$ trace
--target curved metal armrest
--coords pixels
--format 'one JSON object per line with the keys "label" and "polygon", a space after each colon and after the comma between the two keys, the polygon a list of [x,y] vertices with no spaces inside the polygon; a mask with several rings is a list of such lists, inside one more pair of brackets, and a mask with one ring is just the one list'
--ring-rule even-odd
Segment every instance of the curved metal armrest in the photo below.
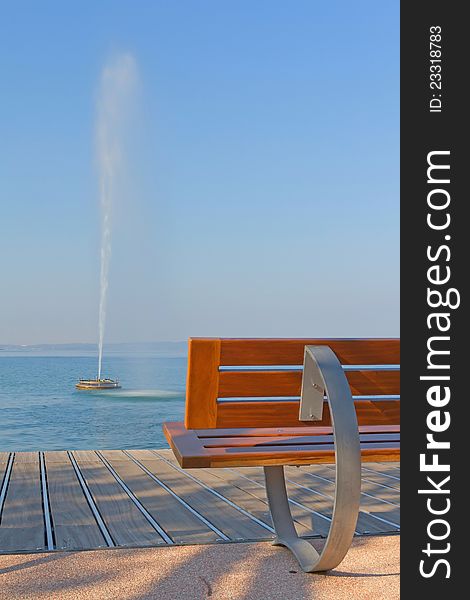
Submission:
{"label": "curved metal armrest", "polygon": [[329,346],[306,346],[305,355],[299,420],[321,421],[325,394],[328,401],[334,437],[336,460],[336,483],[332,521],[326,542],[320,555],[307,540],[298,538],[291,518],[289,523],[289,508],[282,467],[265,467],[268,497],[277,536],[275,543],[289,547],[294,553],[305,571],[324,571],[334,568],[342,561],[350,546],[355,530],[359,509],[361,486],[361,462],[360,443],[356,413],[349,385],[339,360]]}

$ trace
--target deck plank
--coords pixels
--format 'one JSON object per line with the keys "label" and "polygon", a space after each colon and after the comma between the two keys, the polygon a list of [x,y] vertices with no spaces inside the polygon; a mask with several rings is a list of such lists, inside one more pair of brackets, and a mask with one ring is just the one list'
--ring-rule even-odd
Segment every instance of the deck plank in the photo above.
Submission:
{"label": "deck plank", "polygon": [[[236,509],[237,506],[268,526],[272,525],[268,508],[262,467],[199,469],[181,470],[171,450],[129,450],[131,455],[188,505],[232,540],[256,540],[273,538],[272,533]],[[44,453],[52,522],[57,550],[72,550],[105,547],[106,543],[88,503],[67,452],[53,451]],[[39,452],[19,452],[14,455],[14,461],[0,524],[0,552],[28,552],[46,549],[44,518],[42,507]],[[106,526],[117,546],[143,546],[164,544],[164,540],[135,505],[95,451],[73,451],[73,455]],[[122,450],[100,452],[121,479],[160,526],[177,544],[213,543],[221,536],[160,485]],[[326,535],[332,510],[335,474],[334,466],[327,464],[286,468],[289,496],[297,504],[291,504],[291,511],[300,535]],[[361,507],[357,528],[360,533],[398,532],[399,518],[399,463],[368,463],[363,465],[362,486]],[[10,452],[0,452],[0,484],[4,478]],[[225,498],[227,502],[202,486],[208,487]]]}
{"label": "deck plank", "polygon": [[[399,491],[399,487],[393,487],[388,484],[383,484],[379,473],[375,477],[373,473],[362,471],[362,485],[361,487],[362,491],[386,501],[399,504],[400,495]],[[322,465],[323,468],[315,470],[315,472],[333,482],[335,481],[335,468],[328,465]],[[389,481],[393,484],[393,479]]]}
{"label": "deck plank", "polygon": [[153,473],[180,497],[201,514],[232,540],[239,539],[253,540],[258,539],[269,539],[270,532],[206,489],[165,461],[155,458],[151,460],[144,459],[140,461],[147,469]]}
{"label": "deck plank", "polygon": [[[312,512],[300,506],[290,503],[290,509],[298,535],[303,536],[326,536],[329,528],[329,521],[311,513]],[[222,479],[226,482],[229,491],[232,487],[241,489],[246,493],[252,495],[265,504],[265,510],[269,513],[265,485],[260,482],[255,482],[231,469],[214,469],[214,475]],[[316,511],[321,513],[316,506]]]}
{"label": "deck plank", "polygon": [[107,468],[94,452],[73,451],[73,455],[78,465],[100,513],[105,522],[114,541],[117,545],[130,546],[155,545],[163,543],[163,539],[151,525],[111,474]]}
{"label": "deck plank", "polygon": [[386,473],[396,477],[400,477],[400,463],[374,463],[370,462],[372,463],[367,463],[367,467],[378,472],[382,473]]}
{"label": "deck plank", "polygon": [[[9,453],[0,453],[0,491],[2,486],[3,480],[8,464]],[[0,506],[0,510],[1,512],[1,508]],[[4,455],[6,456],[1,456]]]}
{"label": "deck plank", "polygon": [[14,461],[7,493],[0,523],[0,549],[5,552],[41,550],[46,548],[44,520],[42,506],[39,463],[39,457],[37,453],[16,453]]}
{"label": "deck plank", "polygon": [[369,469],[367,465],[364,465],[362,471],[362,478],[368,480],[378,483],[387,487],[390,487],[400,492],[400,478],[395,475],[390,476],[390,473],[380,473],[374,470]]}
{"label": "deck plank", "polygon": [[[207,469],[192,469],[187,471],[194,477],[216,491],[235,504],[242,508],[267,525],[273,527],[272,521],[268,506],[258,498],[246,492],[241,488],[230,484],[211,470]],[[275,537],[268,531],[266,531],[266,537]]]}
{"label": "deck plank", "polygon": [[[330,518],[332,514],[334,491],[334,483],[316,477],[312,477],[306,472],[302,474],[302,469],[295,467],[286,467],[286,480],[289,498]],[[361,496],[361,510],[358,517],[356,531],[363,534],[397,531],[396,527],[390,526],[370,516],[364,510],[370,511],[368,497]],[[252,467],[240,469],[241,473],[261,483],[264,478],[261,469]],[[390,505],[384,504],[383,512],[387,512],[391,508]],[[314,518],[314,522],[319,528],[320,520]],[[312,467],[312,472],[317,472],[319,466]],[[394,520],[384,514],[383,518]],[[383,507],[378,506],[378,511]],[[373,508],[377,508],[374,504]]]}
{"label": "deck plank", "polygon": [[70,463],[70,459],[68,458],[67,451],[47,451],[43,453],[46,459],[47,458],[47,463],[56,462],[62,464],[66,463]]}
{"label": "deck plank", "polygon": [[30,463],[39,464],[39,454],[36,452],[15,452],[15,463],[18,464]]}
{"label": "deck plank", "polygon": [[137,450],[133,450],[131,451],[133,456],[138,460],[142,460],[146,459],[149,460],[153,460],[158,459],[158,457],[152,450],[138,449]]}
{"label": "deck plank", "polygon": [[[314,503],[302,502],[302,498],[296,497],[294,493],[294,497],[289,495],[290,500],[298,503],[290,503],[290,510],[295,523],[298,534],[305,536],[317,536],[326,537],[330,528],[331,516],[331,500],[316,496]],[[240,469],[239,473],[235,469],[224,472],[221,468],[220,476],[225,478],[229,482],[234,485],[238,485],[244,489],[249,491],[267,502],[264,474],[261,468],[254,478],[250,473],[245,473],[245,469]],[[313,511],[319,514],[313,514]]]}
{"label": "deck plank", "polygon": [[[361,490],[362,490],[357,530],[361,533],[373,533],[395,531],[399,528],[400,518],[399,502],[399,496],[396,491],[378,487],[362,480]],[[289,477],[308,488],[333,496],[335,488],[335,482],[334,471],[322,466],[318,468],[304,467],[296,473],[291,471]],[[386,520],[396,525],[388,525],[382,521],[378,521],[370,516]],[[373,498],[363,493],[372,494],[378,494]]]}
{"label": "deck plank", "polygon": [[66,452],[45,452],[45,459],[50,508],[57,549],[86,549],[106,547],[106,542],[100,530],[87,501],[70,460]]}
{"label": "deck plank", "polygon": [[[286,478],[308,489],[303,489],[287,481],[288,490],[290,499],[301,504],[307,508],[331,519],[332,514],[334,491],[334,469],[328,465],[316,465],[309,467],[286,467]],[[358,518],[357,529],[359,533],[373,533],[396,532],[399,528],[379,520],[375,516],[399,524],[399,508],[381,501],[386,495],[394,502],[399,502],[399,496],[396,492],[364,483],[369,493],[374,492],[380,495],[375,500],[366,496],[361,496],[361,511]],[[232,471],[242,478],[243,483],[239,481],[243,488],[265,500],[266,496],[264,488],[264,475],[261,467],[244,467],[235,469],[212,469],[211,471],[226,479],[230,477],[226,474]],[[310,528],[315,533],[323,536],[327,535],[329,527],[328,521],[306,510],[291,503],[290,508],[295,520]],[[318,478],[314,478],[301,472],[305,468],[322,477],[329,477],[328,481]],[[170,451],[157,451],[168,460],[175,461]],[[231,483],[235,484],[232,477]]]}
{"label": "deck plank", "polygon": [[[0,494],[3,486],[3,482],[8,464],[5,460],[5,462],[0,462]],[[2,507],[0,504],[0,523],[1,521],[1,513]],[[1,547],[0,550],[1,552]]]}
{"label": "deck plank", "polygon": [[76,460],[82,463],[94,462],[101,464],[99,457],[94,450],[73,450],[73,454]]}
{"label": "deck plank", "polygon": [[[103,456],[107,459],[119,476],[136,496],[146,509],[170,537],[177,543],[206,543],[215,542],[219,536],[186,508],[168,492],[156,482],[125,454],[119,451],[102,451]],[[158,472],[158,467],[154,470]]]}
{"label": "deck plank", "polygon": [[[232,469],[217,468],[215,469],[186,469],[191,474],[219,492],[233,502],[246,510],[262,521],[272,526],[272,522],[268,505],[265,487],[242,476],[243,469],[239,472]],[[311,512],[295,505],[291,504],[291,512],[293,516],[298,534],[303,536],[326,535],[329,528],[329,522],[319,517],[313,526],[312,521],[313,516]],[[176,465],[176,459],[171,455],[159,451],[157,452]]]}
{"label": "deck plank", "polygon": [[[331,521],[332,499],[316,495],[311,499],[304,495],[298,493],[296,488],[291,489],[288,484],[289,499],[301,505],[290,503],[290,510],[294,520],[301,524],[309,530],[309,534],[303,533],[303,535],[318,535],[324,537],[328,534]],[[245,488],[249,488],[254,493],[261,497],[266,498],[264,475],[262,468],[253,467],[249,470],[244,468],[240,469],[233,469],[234,473],[239,475],[241,479],[241,485]],[[313,514],[313,511],[319,514]]]}
{"label": "deck plank", "polygon": [[[369,481],[368,477],[362,479],[361,492],[371,495],[382,501],[399,504],[400,498],[399,490],[394,488],[384,486],[380,483],[375,481]],[[328,465],[321,465],[317,468],[307,467],[303,467],[299,472],[308,472],[327,479],[334,484],[335,480],[335,469]]]}

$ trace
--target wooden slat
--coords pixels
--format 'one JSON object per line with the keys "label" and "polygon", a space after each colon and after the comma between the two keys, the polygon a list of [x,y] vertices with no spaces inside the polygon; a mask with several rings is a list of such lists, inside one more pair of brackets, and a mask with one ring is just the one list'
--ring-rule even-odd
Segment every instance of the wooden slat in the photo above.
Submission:
{"label": "wooden slat", "polygon": [[[312,451],[312,446],[304,445],[285,447],[287,446],[248,447],[205,449],[210,455],[202,459],[202,466],[208,466],[213,467],[255,465],[298,464],[317,464],[333,462],[335,449],[333,444],[323,444]],[[396,460],[400,447],[399,442],[373,442],[361,447],[361,455],[363,460]],[[185,455],[184,460],[188,459]]]}
{"label": "wooden slat", "polygon": [[331,347],[342,364],[348,365],[385,364],[400,364],[400,339],[221,339],[220,364],[236,366],[273,365],[303,365],[304,347],[308,345],[327,345]]}
{"label": "wooden slat", "polygon": [[38,453],[16,453],[0,524],[0,551],[7,552],[45,549],[45,534],[40,481],[39,458]]}
{"label": "wooden slat", "polygon": [[186,406],[185,423],[187,428],[214,427],[216,422],[217,404],[217,395],[219,384],[220,349],[221,343],[219,339],[190,339],[188,346],[188,368],[186,388]]}
{"label": "wooden slat", "polygon": [[210,492],[199,485],[168,464],[164,461],[154,461],[142,460],[141,462],[153,473],[191,506],[231,539],[266,539],[269,535],[265,529]]}
{"label": "wooden slat", "polygon": [[[250,437],[246,436],[244,437],[218,438],[214,437],[210,438],[201,438],[201,444],[206,448],[226,448],[249,447],[266,447],[267,449],[272,446],[287,447],[296,446],[300,445],[305,446],[312,445],[312,450],[315,450],[316,446],[334,443],[333,435],[328,435],[324,436],[318,435],[313,436],[300,436]],[[382,442],[400,442],[400,435],[396,433],[392,434],[380,434],[368,434],[360,436],[361,445],[377,441]]]}
{"label": "wooden slat", "polygon": [[3,464],[8,462],[9,454],[11,453],[7,452],[0,452],[0,464]]}
{"label": "wooden slat", "polygon": [[101,515],[104,520],[113,539],[117,545],[146,545],[162,543],[162,539],[114,478],[102,461],[96,462],[93,458],[93,453],[73,451],[74,456]]}
{"label": "wooden slat", "polygon": [[[298,421],[299,409],[299,401],[276,401],[272,402],[266,401],[228,401],[218,403],[217,421],[216,428],[257,427],[274,427],[278,426],[285,427],[312,427],[311,422],[302,422]],[[368,401],[363,400],[355,402],[356,411],[359,425],[377,425],[396,424],[400,423],[400,402],[395,400],[382,400]],[[331,421],[327,403],[325,403],[322,421],[317,422],[319,426],[326,426],[331,425]]]}
{"label": "wooden slat", "polygon": [[[308,426],[301,428],[297,427],[249,428],[213,429],[207,429],[195,430],[196,436],[200,438],[222,437],[226,438],[235,437],[254,436],[259,437],[268,436],[294,436],[317,435],[328,435],[332,434],[333,430],[331,426],[319,426],[317,427]],[[359,433],[400,433],[400,425],[367,425],[359,427]]]}
{"label": "wooden slat", "polygon": [[[165,423],[164,432],[180,465],[185,468],[214,467],[253,465],[297,464],[305,464],[328,463],[334,462],[334,444],[326,443],[312,449],[312,446],[299,444],[292,446],[275,445],[265,446],[226,448],[206,448],[203,443],[196,435],[195,430],[186,430],[181,422]],[[395,461],[399,455],[399,441],[388,441],[386,442],[373,442],[362,445],[361,453],[364,460],[375,461]]]}
{"label": "wooden slat", "polygon": [[[290,371],[219,371],[219,366],[302,365],[305,345],[329,345],[342,363],[348,365],[378,365],[399,364],[399,339],[243,339],[191,338],[189,342],[188,368],[185,425],[188,429],[244,426],[236,419],[229,424],[223,423],[224,411],[242,413],[243,405],[235,405],[227,410],[216,398],[287,396],[299,396],[302,373]],[[372,371],[360,370],[347,373],[353,395],[396,395],[399,391],[399,371]],[[258,420],[255,424],[246,422],[246,426],[270,426],[270,422],[262,423]],[[273,421],[273,414],[270,410],[270,418],[273,426],[282,424],[279,418]],[[283,410],[282,407],[272,405],[269,409]],[[251,409],[256,408],[263,408],[252,404]]]}
{"label": "wooden slat", "polygon": [[[218,535],[187,509],[167,491],[153,480],[135,463],[123,453],[108,451],[102,451],[102,453],[124,482],[136,496],[146,509],[170,537],[177,543],[209,543],[217,540]],[[152,465],[152,472],[157,473],[162,462],[153,454]]]}
{"label": "wooden slat", "polygon": [[[222,371],[219,375],[219,384],[218,397],[223,398],[300,396],[303,372],[279,370],[275,371],[248,371]],[[400,393],[400,371],[388,371],[360,370],[358,371],[349,371],[345,373],[350,385],[352,395],[395,395]]]}
{"label": "wooden slat", "polygon": [[[208,451],[201,445],[200,441],[197,437],[195,430],[186,429],[182,422],[168,422],[163,424],[163,432],[180,465],[186,468],[188,467],[209,466],[207,461],[201,461],[201,457],[208,456]],[[195,463],[192,461],[197,457]]]}
{"label": "wooden slat", "polygon": [[84,494],[69,458],[66,452],[46,452],[45,457],[50,507],[57,549],[88,549],[108,546],[99,528]]}

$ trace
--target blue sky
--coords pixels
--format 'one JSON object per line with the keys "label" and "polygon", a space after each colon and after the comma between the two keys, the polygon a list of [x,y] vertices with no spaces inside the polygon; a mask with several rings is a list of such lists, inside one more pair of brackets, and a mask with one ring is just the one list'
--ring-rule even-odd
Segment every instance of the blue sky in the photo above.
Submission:
{"label": "blue sky", "polygon": [[2,285],[0,297],[0,343],[91,342],[97,340],[100,224],[94,133],[97,88],[102,67],[118,53],[129,52],[137,62],[140,82],[136,114],[125,152],[126,173],[115,205],[106,341],[184,340],[188,335],[253,336],[384,336],[399,335],[399,2],[235,1],[126,2],[18,2],[2,3],[0,26],[0,258]]}

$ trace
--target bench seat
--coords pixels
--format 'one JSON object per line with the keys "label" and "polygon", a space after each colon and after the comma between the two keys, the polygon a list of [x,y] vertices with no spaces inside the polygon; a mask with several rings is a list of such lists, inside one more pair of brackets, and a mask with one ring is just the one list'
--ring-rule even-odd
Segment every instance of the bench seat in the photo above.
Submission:
{"label": "bench seat", "polygon": [[[361,462],[397,461],[400,455],[400,376],[399,365],[400,341],[395,339],[248,339],[192,338],[189,343],[185,422],[164,423],[164,433],[182,468],[247,467],[259,466],[264,468],[267,499],[276,536],[274,544],[289,547],[305,572],[326,571],[336,567],[346,555],[355,531],[361,497]],[[316,464],[334,463],[336,475],[332,516],[328,536],[320,553],[306,540],[298,537],[292,517],[284,473],[284,466]]]}
{"label": "bench seat", "polygon": [[[335,462],[334,436],[332,427],[307,427],[218,429],[187,430],[182,422],[168,422],[163,425],[164,434],[182,468],[207,468],[278,465],[295,465],[329,463]],[[381,425],[379,426],[359,426],[359,431],[362,459],[370,462],[399,460],[400,452],[400,427],[396,425]]]}

